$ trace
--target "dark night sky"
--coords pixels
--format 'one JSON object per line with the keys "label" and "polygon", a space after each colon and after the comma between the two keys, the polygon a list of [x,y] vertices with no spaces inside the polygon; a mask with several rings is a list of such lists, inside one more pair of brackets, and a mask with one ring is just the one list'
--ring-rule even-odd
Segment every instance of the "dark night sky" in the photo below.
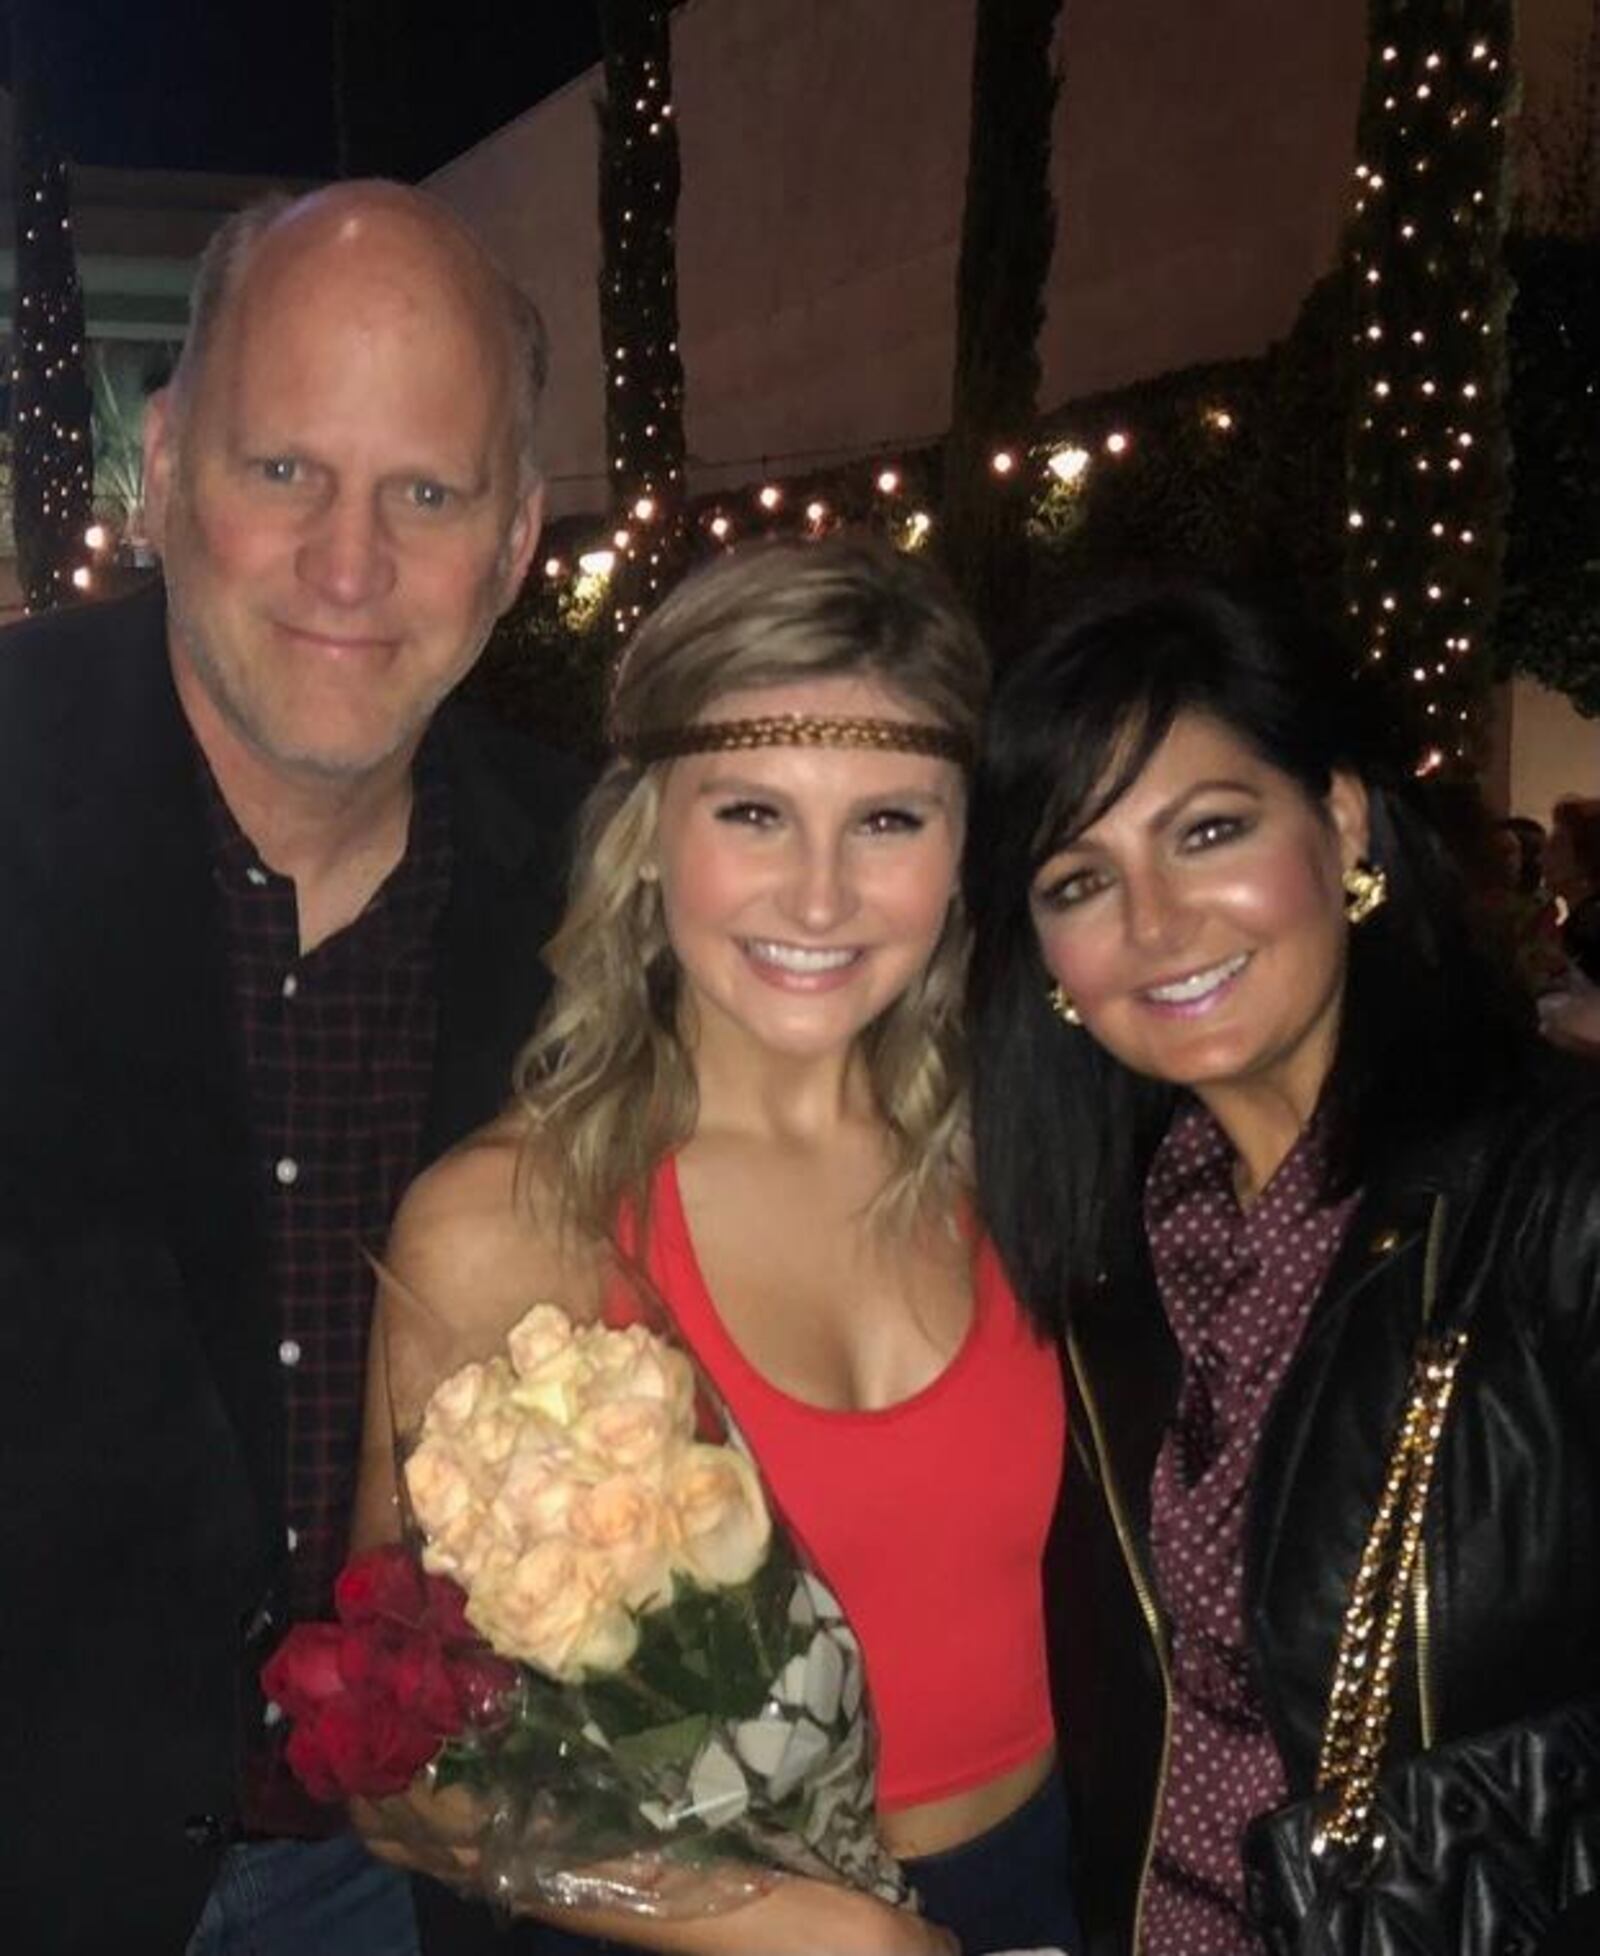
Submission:
{"label": "dark night sky", "polygon": [[[341,124],[350,168],[412,177],[425,174],[571,79],[598,57],[597,0],[8,0],[37,38],[50,74],[63,147],[78,162],[119,166],[186,168],[316,177],[338,171]],[[345,82],[342,117],[335,109],[341,50]]]}

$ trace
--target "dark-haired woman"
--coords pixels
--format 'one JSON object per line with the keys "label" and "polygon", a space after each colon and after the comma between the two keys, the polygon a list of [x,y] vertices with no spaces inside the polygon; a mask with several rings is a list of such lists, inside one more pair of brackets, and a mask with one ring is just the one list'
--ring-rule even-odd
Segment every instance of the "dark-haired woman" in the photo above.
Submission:
{"label": "dark-haired woman", "polygon": [[1496,1886],[1510,1815],[1528,1823],[1553,1885],[1594,1882],[1600,1787],[1573,1751],[1600,1682],[1600,1076],[1541,1051],[1522,1003],[1474,945],[1445,856],[1362,734],[1352,694],[1308,635],[1203,585],[1149,584],[1107,595],[1060,625],[1002,687],[969,827],[977,1150],[986,1217],[1023,1299],[1068,1337],[1085,1455],[1064,1506],[1060,1699],[1092,1949],[1148,1956],[1245,1956],[1264,1947],[1241,1848],[1249,1823],[1314,1790],[1340,1644],[1359,1691],[1365,1621],[1346,1611],[1385,1488],[1424,1330],[1467,1333],[1450,1404],[1423,1480],[1421,1536],[1399,1568],[1384,1763],[1519,1723],[1540,1759],[1566,1758],[1558,1792],[1520,1784],[1451,1792],[1435,1835],[1398,1844],[1422,1859],[1424,1896],[1402,1946],[1417,1956],[1490,1956],[1538,1921]]}

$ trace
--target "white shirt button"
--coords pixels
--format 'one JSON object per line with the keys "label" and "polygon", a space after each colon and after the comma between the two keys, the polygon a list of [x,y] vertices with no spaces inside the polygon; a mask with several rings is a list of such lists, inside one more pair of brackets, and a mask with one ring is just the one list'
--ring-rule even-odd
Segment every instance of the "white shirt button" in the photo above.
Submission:
{"label": "white shirt button", "polygon": [[300,1344],[292,1338],[285,1338],[278,1347],[278,1358],[285,1367],[293,1367],[299,1363],[302,1353]]}
{"label": "white shirt button", "polygon": [[292,1553],[297,1550],[299,1539],[298,1530],[291,1525],[286,1528],[285,1535],[287,1549]]}
{"label": "white shirt button", "polygon": [[300,1172],[298,1163],[291,1157],[285,1156],[276,1161],[274,1171],[277,1181],[285,1187],[292,1186],[297,1180]]}
{"label": "white shirt button", "polygon": [[283,978],[281,991],[284,999],[291,999],[296,996],[298,989],[298,979],[296,973],[290,972]]}
{"label": "white shirt button", "polygon": [[264,887],[269,880],[266,871],[257,865],[250,865],[246,870],[246,878],[254,887]]}

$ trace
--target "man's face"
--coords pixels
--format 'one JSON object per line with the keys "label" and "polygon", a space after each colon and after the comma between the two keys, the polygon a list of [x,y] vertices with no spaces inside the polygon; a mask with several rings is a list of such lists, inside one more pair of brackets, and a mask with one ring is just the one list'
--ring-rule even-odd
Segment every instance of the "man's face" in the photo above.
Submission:
{"label": "man's face", "polygon": [[495,620],[515,596],[538,536],[539,496],[518,484],[508,349],[473,282],[413,230],[354,218],[324,241],[285,248],[268,236],[218,320],[206,360],[184,399],[153,402],[145,442],[151,531],[165,561],[175,679],[197,731],[239,741],[276,776],[356,781],[411,753],[437,703],[473,664]]}

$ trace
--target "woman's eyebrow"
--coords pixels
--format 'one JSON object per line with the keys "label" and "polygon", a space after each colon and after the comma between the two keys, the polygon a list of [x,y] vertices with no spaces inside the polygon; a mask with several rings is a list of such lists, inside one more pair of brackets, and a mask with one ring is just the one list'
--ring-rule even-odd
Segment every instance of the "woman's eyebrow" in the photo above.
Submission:
{"label": "woman's eyebrow", "polygon": [[1189,804],[1199,796],[1217,791],[1242,794],[1256,801],[1261,799],[1261,790],[1251,783],[1231,778],[1218,777],[1205,779],[1191,784],[1158,808],[1147,821],[1146,828],[1151,832],[1157,832],[1171,825]]}

